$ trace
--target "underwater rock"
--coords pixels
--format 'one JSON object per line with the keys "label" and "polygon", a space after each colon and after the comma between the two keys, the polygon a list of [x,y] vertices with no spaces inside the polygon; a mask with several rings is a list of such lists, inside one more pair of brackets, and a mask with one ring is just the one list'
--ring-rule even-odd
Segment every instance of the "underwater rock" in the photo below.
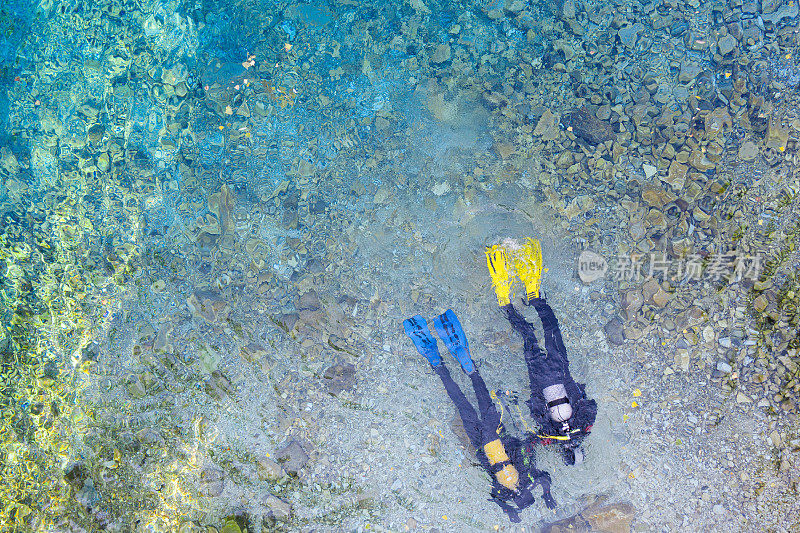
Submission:
{"label": "underwater rock", "polygon": [[320,197],[313,200],[309,200],[309,214],[313,215],[317,215],[324,214],[328,208],[328,204],[324,199]]}
{"label": "underwater rock", "polygon": [[299,214],[296,208],[286,207],[283,211],[281,221],[281,226],[286,229],[292,230],[296,230],[300,224]]}
{"label": "underwater rock", "polygon": [[689,368],[691,360],[687,349],[678,349],[674,357],[675,366],[683,372],[687,372]]}
{"label": "underwater rock", "polygon": [[[645,302],[652,305],[655,304],[655,295],[661,293],[658,297],[659,302],[663,303],[665,299],[664,295],[665,293],[658,282],[655,278],[651,278],[646,281],[642,287],[642,295]],[[664,305],[657,305],[660,307],[664,307]],[[668,301],[668,296],[665,301]]]}
{"label": "underwater rock", "polygon": [[762,294],[757,297],[753,302],[753,306],[756,311],[760,313],[765,311],[769,303],[768,299]]}
{"label": "underwater rock", "polygon": [[618,30],[618,36],[623,45],[627,48],[633,48],[639,33],[644,30],[644,25],[640,23],[637,23],[632,25],[628,25]]}
{"label": "underwater rock", "polygon": [[258,471],[258,476],[260,480],[276,480],[282,478],[286,473],[282,467],[277,462],[266,456],[262,456],[257,459]]}
{"label": "underwater rock", "polygon": [[646,183],[642,188],[641,196],[644,201],[651,206],[656,208],[661,209],[666,205],[675,200],[675,196],[669,193],[662,187],[656,184],[650,183]]}
{"label": "underwater rock", "polygon": [[723,107],[719,107],[715,109],[705,117],[705,129],[706,137],[710,140],[716,139],[722,136],[723,132],[732,128],[732,119],[727,108]]}
{"label": "underwater rock", "polygon": [[624,329],[624,335],[625,339],[630,340],[638,340],[644,335],[645,331],[641,328],[639,324],[635,323],[631,323],[626,325]]}
{"label": "underwater rock", "polygon": [[246,345],[240,348],[240,351],[242,358],[251,363],[257,363],[268,354],[264,346],[257,343],[251,342]]}
{"label": "underwater rock", "polygon": [[97,101],[93,100],[87,100],[77,110],[78,114],[83,115],[88,123],[94,122],[97,118],[100,111],[100,106]]}
{"label": "underwater rock", "polygon": [[592,530],[610,533],[629,533],[631,530],[631,526],[635,513],[635,509],[632,504],[622,503],[618,503],[602,507],[594,511],[582,513]]}
{"label": "underwater rock", "polygon": [[540,117],[534,130],[533,135],[541,137],[541,141],[552,141],[558,138],[560,132],[558,116],[553,114],[548,108]]}
{"label": "underwater rock", "polygon": [[450,60],[451,56],[451,47],[447,44],[439,44],[431,56],[430,61],[435,64],[440,64]]}
{"label": "underwater rock", "polygon": [[556,158],[554,162],[557,169],[565,169],[571,166],[574,162],[573,157],[571,151],[565,150],[560,153]]}
{"label": "underwater rock", "polygon": [[458,442],[463,452],[471,459],[473,451],[472,445],[469,437],[464,427],[463,421],[459,414],[455,413],[449,424],[451,430],[456,437]]}
{"label": "underwater rock", "polygon": [[163,83],[173,86],[177,86],[181,83],[186,81],[188,77],[188,71],[186,66],[181,63],[176,63],[171,69],[163,69],[161,78]]}
{"label": "underwater rock", "polygon": [[195,223],[197,231],[196,240],[201,243],[205,241],[215,242],[222,231],[218,220],[213,214],[206,214],[205,216],[201,216],[196,219]]}
{"label": "underwater rock", "polygon": [[217,351],[206,344],[200,345],[197,350],[197,363],[201,370],[206,374],[210,374],[217,370],[218,367],[221,360],[221,356]]}
{"label": "underwater rock", "polygon": [[597,280],[604,276],[608,268],[607,262],[603,256],[592,251],[588,250],[584,250],[580,255],[578,261],[578,275],[582,282],[587,284]]}
{"label": "underwater rock", "polygon": [[504,5],[504,9],[508,12],[516,14],[522,11],[525,7],[525,3],[521,0],[505,0]]}
{"label": "underwater rock", "polygon": [[215,323],[226,318],[230,310],[228,304],[217,292],[209,290],[195,290],[191,296],[187,299],[187,305],[190,311],[195,318],[201,318],[211,324]]}
{"label": "underwater rock", "polygon": [[9,175],[16,175],[20,169],[20,165],[17,158],[11,151],[8,147],[4,146],[0,151],[0,167]]}
{"label": "underwater rock", "polygon": [[81,463],[76,463],[64,474],[64,478],[70,486],[72,486],[74,490],[79,491],[83,486],[85,481],[89,475],[87,468]]}
{"label": "underwater rock", "polygon": [[572,128],[572,132],[578,137],[583,139],[591,144],[599,144],[614,139],[615,136],[610,124],[597,118],[589,111],[587,107],[584,106],[579,109],[573,111],[565,115],[562,119],[562,124],[568,128]]}
{"label": "underwater rock", "polygon": [[76,493],[75,497],[76,501],[84,507],[90,510],[98,504],[100,500],[100,496],[97,490],[95,489],[93,480],[89,478],[85,480],[82,488]]}
{"label": "underwater rock", "polygon": [[762,14],[761,17],[764,22],[768,22],[774,25],[787,18],[794,19],[800,14],[800,8],[796,2],[788,2],[773,12],[768,14]]}
{"label": "underwater rock", "polygon": [[574,515],[574,516],[560,520],[559,521],[548,525],[541,529],[542,533],[589,533],[588,523],[579,515]]}
{"label": "underwater rock", "polygon": [[227,396],[233,396],[235,392],[235,387],[227,377],[218,371],[214,370],[211,373],[211,377],[206,380],[205,385],[205,391],[212,397],[217,400],[221,400]]}
{"label": "underwater rock", "polygon": [[708,159],[705,151],[698,147],[694,150],[692,152],[688,162],[693,167],[701,172],[705,172],[715,168],[716,164]]}
{"label": "underwater rock", "polygon": [[670,165],[668,172],[666,176],[660,176],[660,179],[671,186],[676,191],[682,190],[685,182],[686,175],[688,170],[688,166],[679,162],[677,160],[673,160]]}
{"label": "underwater rock", "polygon": [[295,313],[285,313],[276,317],[275,321],[280,328],[287,332],[292,331],[295,327],[300,318],[299,314]]}
{"label": "underwater rock", "polygon": [[625,339],[623,333],[623,326],[622,322],[619,318],[615,317],[606,323],[603,329],[607,339],[610,344],[617,346],[624,344]]}
{"label": "underwater rock", "polygon": [[156,280],[156,281],[152,283],[150,287],[151,291],[155,294],[159,294],[164,292],[166,289],[166,284],[167,283],[162,280]]}
{"label": "underwater rock", "polygon": [[312,326],[318,323],[324,318],[325,314],[324,310],[322,308],[322,303],[316,291],[312,289],[306,292],[299,297],[298,302],[296,306],[299,314],[299,319],[304,323]]}
{"label": "underwater rock", "polygon": [[736,49],[738,43],[736,39],[732,35],[728,34],[718,40],[718,47],[720,54],[724,56],[730,53]]}
{"label": "underwater rock", "polygon": [[660,308],[664,308],[668,304],[672,297],[672,294],[665,291],[659,287],[655,294],[651,295],[651,300],[654,305]]}
{"label": "underwater rock", "polygon": [[224,489],[225,484],[224,475],[224,471],[220,468],[213,465],[209,465],[204,467],[200,474],[200,494],[204,496],[216,497],[221,495]]}
{"label": "underwater rock", "polygon": [[291,439],[285,446],[275,453],[275,459],[283,468],[287,472],[296,476],[299,472],[308,461],[309,457],[301,445],[296,440]]}
{"label": "underwater rock", "polygon": [[759,153],[758,146],[754,142],[750,141],[745,141],[740,147],[738,151],[738,157],[743,161],[747,161],[747,162],[755,160]]}
{"label": "underwater rock", "polygon": [[105,172],[105,171],[109,170],[110,166],[110,162],[108,153],[104,152],[98,156],[97,163],[97,168],[101,171]]}
{"label": "underwater rock", "polygon": [[242,533],[242,529],[234,518],[228,518],[222,528],[219,531],[219,533]]}
{"label": "underwater rock", "polygon": [[638,241],[642,239],[646,234],[647,230],[646,224],[643,217],[641,213],[633,213],[629,221],[628,230],[629,234],[634,241]]}
{"label": "underwater rock", "polygon": [[679,83],[686,84],[695,79],[703,70],[702,66],[697,63],[689,61],[686,61],[681,64],[681,69],[678,78]]}
{"label": "underwater rock", "polygon": [[542,533],[587,533],[592,532],[617,533],[630,533],[633,520],[635,516],[635,508],[629,503],[619,503],[602,506],[602,503],[598,502],[580,512],[568,518],[563,519],[548,525],[542,529]]}
{"label": "underwater rock", "polygon": [[565,0],[561,5],[559,15],[561,19],[567,21],[575,19],[577,10],[576,7],[575,0]]}
{"label": "underwater rock", "polygon": [[105,130],[104,126],[101,124],[94,124],[89,127],[87,131],[86,138],[87,144],[99,144],[102,140]]}
{"label": "underwater rock", "polygon": [[430,94],[424,101],[425,106],[434,118],[441,122],[448,124],[452,124],[460,117],[459,102],[457,98],[450,100],[446,99],[442,89],[434,84],[429,84],[429,88],[425,90],[420,90],[421,95]]}
{"label": "underwater rock", "polygon": [[200,525],[193,522],[186,522],[181,524],[177,531],[179,533],[210,533],[210,530],[205,527]]}
{"label": "underwater rock", "polygon": [[337,297],[337,304],[341,310],[343,314],[347,315],[351,317],[355,317],[358,312],[361,302],[357,299],[350,295],[345,294]]}
{"label": "underwater rock", "polygon": [[140,379],[136,376],[131,376],[128,383],[127,388],[130,395],[135,399],[139,399],[143,398],[146,394],[146,388]]}
{"label": "underwater rock", "polygon": [[444,181],[433,186],[431,190],[435,196],[442,196],[450,192],[451,188],[448,182]]}
{"label": "underwater rock", "polygon": [[312,3],[306,4],[291,4],[286,9],[284,13],[285,19],[290,19],[298,22],[304,26],[325,26],[336,19],[336,14],[330,9],[324,5]]}
{"label": "underwater rock", "polygon": [[291,504],[273,495],[269,495],[265,500],[264,505],[269,508],[273,517],[279,520],[288,520],[291,516]]}
{"label": "underwater rock", "polygon": [[776,149],[782,151],[786,149],[789,137],[789,132],[788,128],[781,126],[779,122],[773,118],[770,118],[765,143],[765,147],[768,149]]}
{"label": "underwater rock", "polygon": [[624,293],[621,304],[622,308],[625,312],[627,320],[631,321],[642,306],[644,302],[643,296],[640,290],[636,289],[631,289]]}
{"label": "underwater rock", "polygon": [[223,184],[218,192],[211,195],[208,199],[208,207],[211,212],[215,214],[219,223],[221,234],[231,231],[234,227],[233,218],[233,210],[235,206],[236,199],[227,185]]}
{"label": "underwater rock", "polygon": [[373,204],[379,205],[386,204],[392,196],[392,188],[387,184],[383,184],[378,190],[373,198]]}
{"label": "underwater rock", "polygon": [[354,365],[350,363],[342,363],[340,362],[328,367],[323,374],[323,384],[328,392],[335,396],[343,391],[352,389],[355,384],[355,377],[356,369]]}
{"label": "underwater rock", "polygon": [[144,428],[136,433],[136,438],[139,446],[150,447],[162,446],[165,442],[164,437],[160,433],[160,432],[151,428]]}
{"label": "underwater rock", "polygon": [[317,311],[321,309],[322,305],[320,298],[316,291],[312,289],[312,290],[307,291],[300,296],[298,300],[297,309],[301,311]]}
{"label": "underwater rock", "polygon": [[88,344],[88,345],[81,349],[81,362],[93,362],[97,361],[100,355],[101,351],[100,345],[93,341]]}

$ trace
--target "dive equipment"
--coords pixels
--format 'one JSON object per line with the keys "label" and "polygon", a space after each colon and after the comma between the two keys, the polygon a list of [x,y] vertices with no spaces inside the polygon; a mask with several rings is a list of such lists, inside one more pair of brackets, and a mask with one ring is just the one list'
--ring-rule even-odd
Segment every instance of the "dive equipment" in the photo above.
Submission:
{"label": "dive equipment", "polygon": [[438,335],[453,356],[460,364],[465,373],[470,374],[474,371],[474,365],[470,355],[467,338],[459,321],[454,312],[450,308],[447,311],[434,319],[434,326]]}
{"label": "dive equipment", "polygon": [[538,239],[528,238],[521,244],[509,239],[486,249],[487,266],[493,281],[493,286],[498,299],[498,303],[501,307],[509,304],[511,300],[511,287],[516,277],[525,285],[526,296],[524,300],[526,304],[540,297],[541,275],[548,270],[543,267],[541,244]]}
{"label": "dive equipment", "polygon": [[420,315],[416,315],[403,321],[403,324],[406,335],[411,338],[418,352],[426,358],[430,363],[432,367],[438,367],[441,363],[441,359],[436,340],[430,332],[425,318]]}
{"label": "dive equipment", "polygon": [[484,445],[484,451],[488,460],[490,465],[494,467],[495,465],[502,466],[494,474],[498,482],[503,486],[513,491],[517,490],[519,483],[519,474],[507,454],[501,440],[498,438]]}
{"label": "dive equipment", "polygon": [[486,250],[487,265],[493,281],[493,286],[497,296],[499,306],[504,306],[510,304],[510,290],[513,279],[509,267],[508,257],[505,249],[500,245],[494,245]]}
{"label": "dive equipment", "polygon": [[526,296],[528,301],[539,297],[539,290],[541,285],[542,265],[542,254],[540,241],[537,239],[528,238],[523,245],[515,250],[510,250],[509,256],[513,264],[517,275],[524,285],[526,290]]}
{"label": "dive equipment", "polygon": [[565,386],[560,383],[543,388],[543,394],[551,419],[556,422],[565,422],[571,418],[573,413],[573,409],[569,401]]}

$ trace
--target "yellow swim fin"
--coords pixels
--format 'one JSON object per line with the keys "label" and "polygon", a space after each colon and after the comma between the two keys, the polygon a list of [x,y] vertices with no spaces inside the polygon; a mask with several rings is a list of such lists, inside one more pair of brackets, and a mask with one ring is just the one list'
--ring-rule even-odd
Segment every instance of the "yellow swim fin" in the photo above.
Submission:
{"label": "yellow swim fin", "polygon": [[486,249],[487,265],[493,281],[493,286],[500,306],[508,305],[510,302],[510,292],[512,280],[508,259],[506,252],[499,244]]}
{"label": "yellow swim fin", "polygon": [[512,257],[516,274],[525,286],[527,301],[534,299],[539,297],[539,291],[541,284],[541,276],[543,271],[541,245],[538,239],[528,238],[523,246],[516,250]]}

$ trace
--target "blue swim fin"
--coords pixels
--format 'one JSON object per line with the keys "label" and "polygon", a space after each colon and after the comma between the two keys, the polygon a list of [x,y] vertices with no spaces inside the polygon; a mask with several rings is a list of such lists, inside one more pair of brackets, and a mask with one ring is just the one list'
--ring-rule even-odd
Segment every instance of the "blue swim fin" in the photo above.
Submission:
{"label": "blue swim fin", "polygon": [[474,371],[474,365],[470,355],[467,338],[458,319],[452,309],[448,310],[434,319],[434,324],[437,334],[444,343],[452,355],[460,364],[465,373],[470,374]]}
{"label": "blue swim fin", "polygon": [[426,319],[420,315],[416,315],[403,321],[403,324],[405,333],[413,342],[418,352],[426,358],[430,363],[432,367],[438,367],[441,363],[441,357],[438,350],[437,342],[429,330]]}

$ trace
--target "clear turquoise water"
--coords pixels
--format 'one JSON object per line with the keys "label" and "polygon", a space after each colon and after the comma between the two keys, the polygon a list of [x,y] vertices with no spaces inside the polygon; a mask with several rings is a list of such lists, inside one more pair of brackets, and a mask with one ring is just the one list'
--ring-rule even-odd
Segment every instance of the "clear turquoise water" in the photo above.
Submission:
{"label": "clear turquoise water", "polygon": [[[697,284],[669,292],[680,305],[646,305],[618,348],[604,329],[620,312],[621,294],[636,286],[616,279],[581,284],[574,265],[584,247],[609,258],[630,252],[670,251],[686,237],[704,254],[729,242],[735,213],[792,190],[789,179],[759,180],[795,149],[797,130],[788,124],[796,79],[790,40],[793,6],[616,3],[524,2],[149,2],[44,0],[37,5],[6,1],[0,9],[0,208],[2,236],[2,466],[3,530],[199,531],[206,526],[268,530],[509,530],[507,518],[487,499],[488,481],[461,445],[448,398],[399,330],[404,317],[456,309],[491,388],[528,390],[519,345],[496,309],[483,249],[506,238],[541,238],[549,271],[544,284],[562,322],[574,370],[601,407],[584,466],[566,469],[551,450],[540,454],[541,465],[552,473],[559,509],[551,514],[539,501],[524,513],[524,526],[534,531],[560,519],[581,523],[603,505],[624,503],[638,530],[788,529],[796,517],[764,511],[787,509],[796,456],[796,425],[767,413],[785,400],[768,387],[741,400],[733,390],[757,374],[754,324],[742,293],[732,288],[719,312],[711,302],[722,290]],[[270,459],[294,439],[309,457],[296,475],[269,477]],[[588,141],[566,114],[584,105],[609,128],[607,145]],[[665,148],[717,159],[692,162],[686,185],[675,186]],[[710,135],[706,112],[725,108],[733,118],[719,138]],[[786,139],[770,140],[766,114],[786,110]],[[751,138],[760,143],[760,160],[742,158],[741,144]],[[727,34],[736,35],[736,60],[718,53]],[[742,240],[764,246],[754,218]],[[727,333],[739,352],[724,352],[716,341]],[[289,519],[270,495],[294,506]],[[706,223],[712,207],[734,209]],[[681,369],[681,349],[690,357],[689,371]],[[655,187],[667,200],[650,202]],[[738,200],[724,190],[743,190]]]}

